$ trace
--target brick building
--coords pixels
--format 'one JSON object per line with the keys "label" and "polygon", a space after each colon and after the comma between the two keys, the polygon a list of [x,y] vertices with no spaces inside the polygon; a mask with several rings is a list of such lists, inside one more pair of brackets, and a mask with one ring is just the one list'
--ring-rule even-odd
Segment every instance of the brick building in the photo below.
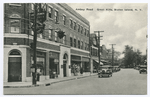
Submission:
{"label": "brick building", "polygon": [[[78,69],[83,68],[84,73],[86,72],[90,72],[90,65],[89,46],[90,26],[89,21],[84,18],[70,7],[66,4],[62,3],[47,3],[45,7],[42,3],[43,8],[47,8],[47,17],[45,23],[46,24],[45,29],[43,33],[36,35],[38,36],[37,41],[37,64],[43,68],[40,68],[40,74],[41,72],[40,80],[44,80],[52,78],[53,73],[54,73],[58,76],[55,77],[63,77],[74,76],[73,65],[77,65]],[[33,51],[30,47],[30,45],[33,41],[33,35],[34,33],[31,28],[30,15],[30,13],[34,11],[34,7],[33,4],[27,3],[6,3],[8,4],[4,4],[4,82],[30,81],[32,80],[31,73],[31,68],[30,68],[33,63]],[[64,33],[65,31],[65,36],[61,39],[59,38],[57,33],[58,29],[61,29]]]}

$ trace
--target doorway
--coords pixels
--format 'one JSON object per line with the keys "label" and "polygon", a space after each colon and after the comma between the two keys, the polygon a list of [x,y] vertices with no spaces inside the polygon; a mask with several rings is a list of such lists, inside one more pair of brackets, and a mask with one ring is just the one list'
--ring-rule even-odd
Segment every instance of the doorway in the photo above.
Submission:
{"label": "doorway", "polygon": [[67,54],[64,54],[63,61],[63,76],[66,77],[67,75],[67,62],[68,58]]}
{"label": "doorway", "polygon": [[19,52],[17,51],[12,51],[9,56],[8,61],[8,82],[21,82],[22,80],[22,71],[21,60],[21,56]]}

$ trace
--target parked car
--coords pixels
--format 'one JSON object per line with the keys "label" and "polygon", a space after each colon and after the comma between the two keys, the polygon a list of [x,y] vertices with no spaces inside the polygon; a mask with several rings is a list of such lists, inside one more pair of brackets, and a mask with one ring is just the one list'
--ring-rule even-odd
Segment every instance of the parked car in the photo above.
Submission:
{"label": "parked car", "polygon": [[147,65],[140,65],[139,67],[139,71],[140,75],[142,73],[147,73]]}
{"label": "parked car", "polygon": [[101,66],[98,72],[98,76],[99,78],[102,77],[107,76],[108,77],[112,76],[112,71],[111,66],[107,65],[103,65],[105,66]]}

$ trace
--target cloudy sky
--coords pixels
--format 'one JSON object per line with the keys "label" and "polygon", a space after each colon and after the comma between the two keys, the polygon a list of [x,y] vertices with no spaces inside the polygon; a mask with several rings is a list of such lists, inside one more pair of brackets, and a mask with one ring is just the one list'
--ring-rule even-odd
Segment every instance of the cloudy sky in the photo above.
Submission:
{"label": "cloudy sky", "polygon": [[[124,49],[125,45],[128,45],[133,46],[134,49],[138,49],[143,53],[141,54],[146,54],[147,41],[146,37],[147,33],[147,20],[148,16],[147,11],[147,6],[149,5],[142,3],[138,4],[132,3],[121,3],[123,4],[115,3],[69,3],[67,4],[71,7],[77,12],[87,19],[90,23],[90,33],[92,33],[95,31],[104,31],[104,32],[100,34],[104,37],[101,38],[103,39],[100,43],[106,45],[106,48],[109,49],[111,48],[111,45],[108,44],[116,44],[114,47],[116,51],[118,51],[122,52]],[[123,9],[123,11],[114,11],[114,9]],[[133,11],[124,11],[124,9],[133,9]],[[93,9],[93,11],[89,11],[85,10],[88,8],[89,9]],[[106,11],[106,9],[113,9],[113,11]],[[99,11],[96,9],[104,9],[104,11]],[[78,10],[75,9],[85,9],[84,11]],[[137,9],[137,11],[134,10]]]}

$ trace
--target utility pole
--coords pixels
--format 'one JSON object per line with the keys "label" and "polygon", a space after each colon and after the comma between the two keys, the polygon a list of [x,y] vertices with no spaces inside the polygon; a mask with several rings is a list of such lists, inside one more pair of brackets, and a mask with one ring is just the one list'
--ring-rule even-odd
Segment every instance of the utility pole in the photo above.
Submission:
{"label": "utility pole", "polygon": [[36,76],[37,78],[36,74],[37,70],[36,59],[36,49],[37,37],[37,33],[36,28],[37,30],[36,26],[37,28],[36,24],[37,18],[37,4],[35,2],[34,9],[34,32],[33,45],[33,59],[34,63],[35,71],[33,74],[33,83],[31,84],[36,85]]}
{"label": "utility pole", "polygon": [[[103,37],[104,36],[100,36],[100,33],[105,31],[94,31],[94,33],[98,33],[98,51],[99,63],[98,68],[99,70],[101,58],[100,53],[100,40],[103,40],[99,37]],[[97,38],[97,37],[96,36],[96,38]]]}
{"label": "utility pole", "polygon": [[112,65],[113,67],[114,55],[114,50],[113,45],[117,45],[115,44],[109,44],[112,45]]}

